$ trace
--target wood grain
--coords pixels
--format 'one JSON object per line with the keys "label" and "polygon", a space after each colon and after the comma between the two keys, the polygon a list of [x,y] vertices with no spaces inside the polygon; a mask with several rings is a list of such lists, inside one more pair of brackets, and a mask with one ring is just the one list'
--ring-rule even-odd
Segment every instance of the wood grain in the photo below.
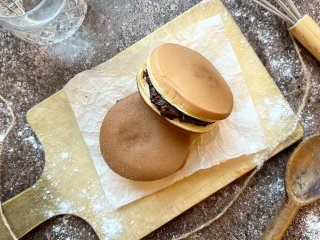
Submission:
{"label": "wood grain", "polygon": [[[82,137],[64,91],[60,91],[35,107],[28,112],[27,117],[30,124],[44,146],[46,161],[44,173],[41,178],[33,187],[4,203],[3,207],[16,234],[20,237],[50,217],[59,214],[74,214],[88,221],[101,239],[113,238],[118,239],[138,239],[146,235],[241,176],[251,170],[256,166],[253,159],[260,156],[245,156],[231,160],[207,170],[200,171],[185,179],[176,183],[169,187],[125,206],[111,213],[104,212],[102,208],[97,211],[97,206],[103,202],[104,195],[87,148]],[[222,17],[227,32],[243,71],[244,77],[256,107],[260,109],[265,98],[284,100],[282,94],[248,43],[229,13],[219,0],[203,1],[113,58],[115,60],[135,53],[147,46],[150,42],[155,41],[166,35],[180,30],[192,24],[218,14]],[[304,134],[300,124],[293,134],[288,134],[295,124],[297,120],[293,114],[281,120],[287,124],[280,124],[271,125],[261,116],[261,123],[270,146],[275,146],[280,139],[286,138],[285,142],[278,146],[269,156],[270,157],[295,142]],[[109,234],[105,224],[109,220],[118,222],[122,227],[120,232],[115,236]],[[71,152],[69,161],[59,161],[62,150]],[[0,223],[0,239],[9,239],[1,222]],[[60,206],[67,203],[71,206],[66,210]],[[101,64],[94,69],[103,68],[105,64]],[[88,192],[87,195],[78,194],[84,191]]]}
{"label": "wood grain", "polygon": [[318,24],[307,14],[295,24],[289,30],[300,43],[316,58],[320,61],[320,28]]}

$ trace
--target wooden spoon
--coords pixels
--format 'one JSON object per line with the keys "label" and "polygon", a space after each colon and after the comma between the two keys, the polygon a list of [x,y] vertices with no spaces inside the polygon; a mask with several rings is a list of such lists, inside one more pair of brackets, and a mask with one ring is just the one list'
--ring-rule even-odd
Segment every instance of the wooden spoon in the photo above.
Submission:
{"label": "wooden spoon", "polygon": [[287,192],[288,200],[277,213],[272,220],[261,238],[264,240],[268,240],[281,239],[300,208],[317,200],[320,199],[320,135],[315,135],[306,139],[297,147],[287,163],[285,182]]}

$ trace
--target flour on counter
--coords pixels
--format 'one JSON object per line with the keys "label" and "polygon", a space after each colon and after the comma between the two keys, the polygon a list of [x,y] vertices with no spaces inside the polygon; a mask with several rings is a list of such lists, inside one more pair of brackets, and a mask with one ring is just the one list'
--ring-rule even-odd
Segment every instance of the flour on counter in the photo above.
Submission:
{"label": "flour on counter", "polygon": [[276,193],[285,191],[284,180],[280,178],[278,178],[277,181],[269,185],[270,189],[270,190],[272,193]]}
{"label": "flour on counter", "polygon": [[4,141],[5,135],[6,134],[0,134],[0,143]]}
{"label": "flour on counter", "polygon": [[54,226],[53,229],[54,232],[57,233],[61,233],[61,227],[59,226]]}
{"label": "flour on counter", "polygon": [[304,232],[304,236],[309,240],[319,240],[320,238],[320,215],[316,215],[315,213],[311,212],[306,217],[304,221],[305,223],[305,227],[306,231]]}
{"label": "flour on counter", "polygon": [[30,143],[34,149],[37,149],[42,147],[42,145],[36,141],[35,137],[32,135],[28,137],[24,140]]}

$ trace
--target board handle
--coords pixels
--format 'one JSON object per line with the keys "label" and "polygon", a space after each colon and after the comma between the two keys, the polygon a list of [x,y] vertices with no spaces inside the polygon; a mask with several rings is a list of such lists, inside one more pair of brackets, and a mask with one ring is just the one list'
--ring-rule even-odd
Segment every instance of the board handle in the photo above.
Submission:
{"label": "board handle", "polygon": [[3,221],[1,217],[0,222],[0,239],[9,240],[9,239],[11,240],[12,238],[9,232],[9,231],[6,226],[5,226]]}
{"label": "board handle", "polygon": [[[50,218],[51,216],[43,214],[43,206],[48,206],[49,202],[42,198],[39,198],[39,194],[44,194],[45,190],[44,184],[42,180],[39,180],[34,186],[28,189],[14,197],[2,204],[3,211],[6,216],[14,234],[19,238],[20,238],[39,225]],[[0,219],[0,240],[12,240],[12,238],[2,219]]]}
{"label": "board handle", "polygon": [[320,28],[318,24],[307,14],[294,25],[290,28],[289,27],[289,32],[291,32],[296,39],[315,57],[316,57],[319,62],[320,60]]}
{"label": "board handle", "polygon": [[290,198],[289,199],[276,214],[273,218],[271,222],[269,224],[266,230],[262,236],[261,240],[281,240],[287,229],[292,221],[296,215],[300,207],[300,205]]}

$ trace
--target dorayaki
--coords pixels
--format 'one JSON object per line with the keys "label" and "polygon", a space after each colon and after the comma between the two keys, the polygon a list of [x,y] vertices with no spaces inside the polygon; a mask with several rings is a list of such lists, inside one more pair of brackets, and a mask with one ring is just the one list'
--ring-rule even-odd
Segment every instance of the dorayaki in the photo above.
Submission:
{"label": "dorayaki", "polygon": [[174,125],[188,131],[198,133],[202,133],[210,131],[217,122],[226,118],[230,115],[233,107],[233,96],[229,86],[218,71],[209,60],[199,53],[189,48],[177,44],[169,43],[161,45],[152,51],[146,62],[139,70],[136,78],[139,92],[145,102],[158,114]]}
{"label": "dorayaki", "polygon": [[173,127],[163,120],[150,109],[145,104],[137,92],[119,101],[109,110],[104,119],[100,131],[100,147],[102,155],[109,167],[118,174],[128,179],[139,181],[151,181],[160,179],[168,176],[176,172],[184,166],[190,153],[191,138],[190,134]]}

